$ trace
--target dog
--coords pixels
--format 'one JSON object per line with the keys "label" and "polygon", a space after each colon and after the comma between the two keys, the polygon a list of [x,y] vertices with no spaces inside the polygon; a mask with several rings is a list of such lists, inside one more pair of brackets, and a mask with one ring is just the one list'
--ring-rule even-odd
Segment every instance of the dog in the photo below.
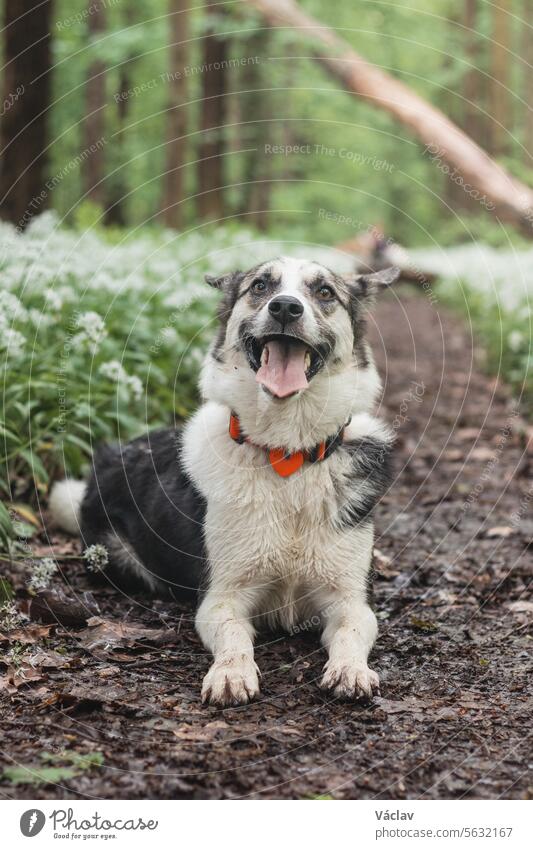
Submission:
{"label": "dog", "polygon": [[89,482],[65,480],[54,485],[49,506],[57,525],[81,535],[84,546],[103,544],[110,555],[104,577],[123,591],[199,595],[195,628],[214,660],[202,683],[202,701],[221,706],[245,704],[258,695],[260,674],[254,659],[254,635],[262,627],[296,630],[298,623],[319,622],[328,658],[320,686],[343,699],[370,698],[379,691],[379,677],[368,665],[368,656],[377,635],[377,622],[367,597],[373,547],[373,509],[391,483],[392,430],[372,413],[381,385],[365,334],[367,312],[379,290],[390,286],[400,275],[397,267],[346,278],[313,261],[281,257],[249,269],[205,279],[221,293],[218,332],[205,359],[201,375],[202,405],[181,430],[157,430],[124,445],[106,446],[96,453]]}

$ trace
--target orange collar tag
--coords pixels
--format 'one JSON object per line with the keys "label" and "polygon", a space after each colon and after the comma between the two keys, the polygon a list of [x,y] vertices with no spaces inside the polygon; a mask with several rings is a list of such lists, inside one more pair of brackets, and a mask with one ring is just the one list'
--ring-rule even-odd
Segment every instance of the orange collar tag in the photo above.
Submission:
{"label": "orange collar tag", "polygon": [[[300,450],[288,455],[284,449],[278,448],[270,449],[265,447],[270,464],[275,472],[282,477],[289,477],[303,466],[304,461],[317,462],[325,460],[329,453],[337,447],[342,441],[345,428],[343,427],[335,436],[321,442],[310,451]],[[230,413],[229,434],[234,441],[240,444],[244,442],[253,444],[242,432],[239,419],[235,413]]]}
{"label": "orange collar tag", "polygon": [[286,455],[283,449],[269,449],[269,460],[272,467],[277,474],[283,477],[288,477],[301,468],[304,462],[304,451],[298,451],[290,455]]}

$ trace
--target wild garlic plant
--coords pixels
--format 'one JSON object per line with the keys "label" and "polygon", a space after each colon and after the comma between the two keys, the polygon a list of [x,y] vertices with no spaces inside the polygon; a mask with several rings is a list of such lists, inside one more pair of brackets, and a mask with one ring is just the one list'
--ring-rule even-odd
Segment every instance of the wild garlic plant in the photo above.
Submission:
{"label": "wild garlic plant", "polygon": [[253,265],[259,258],[282,252],[280,245],[260,244],[250,231],[223,229],[181,234],[173,231],[125,236],[122,242],[113,245],[93,231],[78,232],[61,228],[54,213],[45,213],[32,221],[22,234],[8,224],[0,224],[0,376],[2,384],[2,405],[0,415],[0,516],[0,549],[5,550],[13,531],[7,506],[11,502],[29,502],[45,494],[52,478],[66,471],[79,476],[97,442],[115,439],[126,440],[148,428],[182,419],[195,405],[198,368],[212,333],[217,296],[203,281],[204,275]]}

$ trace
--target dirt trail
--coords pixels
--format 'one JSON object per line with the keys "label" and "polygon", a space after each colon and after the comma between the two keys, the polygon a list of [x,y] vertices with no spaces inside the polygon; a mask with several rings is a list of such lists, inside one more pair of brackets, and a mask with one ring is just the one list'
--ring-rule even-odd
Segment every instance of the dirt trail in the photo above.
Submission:
{"label": "dirt trail", "polygon": [[[527,634],[533,606],[529,589],[533,540],[531,470],[511,426],[515,418],[509,397],[472,365],[473,343],[459,320],[424,298],[400,291],[400,300],[391,294],[379,305],[372,334],[386,388],[382,413],[398,432],[397,479],[377,513],[375,604],[382,626],[372,665],[381,673],[382,697],[369,707],[338,703],[319,691],[317,684],[325,658],[313,635],[259,639],[256,656],[263,674],[262,695],[256,705],[222,711],[199,705],[199,686],[209,662],[194,633],[191,610],[156,601],[150,610],[107,589],[95,593],[103,616],[159,629],[169,624],[179,626],[179,642],[159,647],[109,649],[104,639],[98,647],[82,647],[76,629],[56,629],[44,644],[47,653],[60,646],[60,661],[54,655],[32,684],[10,685],[12,704],[2,695],[3,761],[35,766],[46,752],[54,765],[71,766],[78,775],[38,786],[1,781],[4,797],[161,798],[305,798],[324,794],[339,798],[521,798],[533,796],[533,779],[526,769],[531,749],[531,637]],[[75,591],[88,589],[81,565],[73,562],[64,572]],[[103,766],[81,764],[72,753],[102,753]]]}

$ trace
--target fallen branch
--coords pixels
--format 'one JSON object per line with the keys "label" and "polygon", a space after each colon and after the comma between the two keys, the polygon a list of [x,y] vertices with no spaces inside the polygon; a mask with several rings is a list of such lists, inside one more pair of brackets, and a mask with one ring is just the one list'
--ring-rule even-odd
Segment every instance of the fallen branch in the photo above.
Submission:
{"label": "fallen branch", "polygon": [[434,107],[404,84],[363,58],[329,28],[307,14],[292,0],[247,0],[263,17],[270,26],[293,28],[313,39],[312,51],[318,61],[352,93],[366,99],[374,105],[387,111],[419,138],[431,158],[445,161],[459,172],[464,184],[475,189],[493,205],[493,211],[503,220],[507,220],[528,235],[533,237],[533,190],[513,177],[438,109]]}

